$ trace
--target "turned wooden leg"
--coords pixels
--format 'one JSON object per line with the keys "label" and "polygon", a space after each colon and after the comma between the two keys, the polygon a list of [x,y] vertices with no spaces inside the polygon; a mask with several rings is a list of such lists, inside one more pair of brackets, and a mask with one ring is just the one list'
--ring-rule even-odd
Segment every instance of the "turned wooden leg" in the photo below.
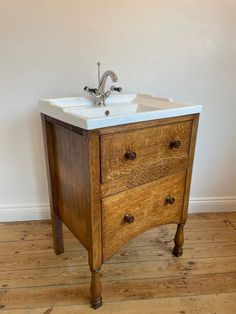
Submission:
{"label": "turned wooden leg", "polygon": [[102,288],[100,276],[100,270],[91,270],[91,283],[90,287],[91,299],[91,304],[94,309],[96,309],[102,306],[103,302],[102,303],[102,298],[101,294],[102,292]]}
{"label": "turned wooden leg", "polygon": [[175,246],[172,253],[173,253],[174,256],[178,257],[182,255],[183,253],[182,247],[184,243],[184,235],[183,231],[184,227],[184,223],[179,223],[181,224],[178,224],[176,233],[174,241],[175,245]]}
{"label": "turned wooden leg", "polygon": [[52,219],[51,217],[52,225],[53,243],[55,254],[57,254],[57,255],[64,252],[63,234],[62,227],[62,223],[58,215],[52,213]]}

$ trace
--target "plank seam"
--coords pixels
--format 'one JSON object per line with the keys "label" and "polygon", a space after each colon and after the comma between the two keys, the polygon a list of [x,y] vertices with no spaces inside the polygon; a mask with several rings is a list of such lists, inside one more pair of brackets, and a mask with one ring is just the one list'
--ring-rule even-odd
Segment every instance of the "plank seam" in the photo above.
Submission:
{"label": "plank seam", "polygon": [[[181,280],[183,276],[187,279],[191,278],[192,277],[211,277],[215,275],[223,275],[228,274],[226,275],[235,274],[236,276],[236,271],[231,271],[229,272],[224,272],[205,274],[185,275],[182,274],[178,276],[166,276],[160,277],[134,278],[126,280],[124,279],[108,280],[102,281],[105,283],[114,283],[114,284],[123,282],[125,283],[129,283],[135,281],[140,281],[140,284],[143,284],[143,281],[147,280],[147,281],[159,279],[165,279],[165,280],[170,278],[173,279],[173,278]],[[82,285],[87,286],[87,285],[89,281],[85,281],[80,283],[79,282],[68,284],[59,283],[61,284],[46,285],[38,286],[37,285],[33,286],[29,286],[15,287],[11,288],[5,287],[1,288],[2,291],[24,289],[40,288],[53,287],[61,287],[59,286],[68,287]],[[236,291],[236,286],[235,288],[235,293]],[[89,286],[88,289],[89,291]]]}

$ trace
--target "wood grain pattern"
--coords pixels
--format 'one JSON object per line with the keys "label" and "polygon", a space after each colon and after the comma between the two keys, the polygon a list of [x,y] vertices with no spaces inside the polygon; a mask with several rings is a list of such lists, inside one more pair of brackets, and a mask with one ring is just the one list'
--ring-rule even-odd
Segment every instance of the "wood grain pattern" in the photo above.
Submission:
{"label": "wood grain pattern", "polygon": [[[171,257],[172,242],[175,232],[175,226],[169,225],[162,226],[144,233],[132,241],[104,265],[101,271],[103,280],[103,296],[106,301],[103,308],[98,310],[102,313],[142,313],[156,313],[156,308],[167,314],[175,314],[177,310],[193,313],[202,312],[206,313],[217,312],[226,314],[235,312],[236,270],[236,251],[235,238],[236,232],[231,224],[236,214],[218,213],[216,214],[205,214],[191,215],[185,230],[186,243],[184,256],[178,259]],[[93,310],[88,308],[90,272],[87,266],[86,250],[73,238],[65,238],[65,247],[67,251],[59,256],[54,256],[50,239],[25,241],[18,238],[7,243],[4,239],[4,233],[20,234],[22,230],[32,231],[34,227],[46,235],[51,225],[47,222],[29,222],[29,228],[26,222],[21,224],[17,223],[0,224],[0,228],[2,235],[0,246],[1,255],[0,262],[1,277],[0,298],[0,308],[3,313],[46,313],[89,313]],[[18,247],[19,253],[13,253]],[[195,224],[195,228],[191,228],[191,224]],[[220,228],[223,223],[224,228]]]}
{"label": "wood grain pattern", "polygon": [[88,170],[90,181],[88,189],[89,189],[89,205],[87,209],[87,214],[89,218],[89,225],[88,227],[90,235],[89,238],[90,245],[89,254],[89,263],[91,271],[96,271],[100,269],[102,264],[102,230],[101,232],[102,224],[101,204],[100,187],[100,161],[98,151],[99,153],[99,136],[97,131],[92,131],[88,133],[88,145],[87,158],[89,162],[89,168]]}
{"label": "wood grain pattern", "polygon": [[[185,244],[187,243],[192,244],[201,242],[202,243],[212,243],[213,246],[216,243],[220,243],[222,242],[222,238],[225,232],[225,230],[209,230],[209,232],[206,228],[206,230],[199,230],[196,234],[196,230],[192,231],[188,231],[188,234],[185,234]],[[168,233],[167,232],[161,233],[159,233],[157,238],[153,237],[153,233],[151,232],[146,232],[143,236],[141,240],[137,238],[135,238],[129,243],[129,247],[135,247],[141,245],[143,246],[156,244],[157,245],[162,243],[164,246],[166,242],[172,242],[174,238],[175,234],[175,228]],[[230,243],[235,243],[236,245],[236,233],[234,229],[229,230],[223,240],[226,241]]]}
{"label": "wood grain pattern", "polygon": [[88,252],[88,259],[90,267],[91,272],[90,295],[91,295],[90,302],[91,306],[95,309],[97,309],[102,306],[102,287],[100,275],[100,269],[102,265],[102,236],[101,232],[102,226],[102,220],[100,194],[100,161],[97,153],[99,150],[99,137],[97,131],[92,131],[88,133],[88,146],[87,157],[89,161],[90,190],[89,197],[90,195],[89,208],[87,208],[90,224],[89,222],[90,238],[90,248]]}
{"label": "wood grain pattern", "polygon": [[[181,225],[186,219],[188,200],[198,116],[196,115],[144,122],[104,129],[87,131],[49,117],[42,115],[48,164],[48,175],[51,194],[51,202],[54,249],[57,254],[63,252],[62,220],[88,252],[88,261],[91,273],[91,303],[94,308],[101,306],[102,302],[101,290],[100,271],[103,261],[111,257],[122,245],[142,232],[161,224],[174,223]],[[13,254],[21,254],[22,248],[39,254],[46,248],[49,237],[47,233],[36,241],[38,245],[37,249],[32,241],[35,236],[28,236],[24,231],[22,239],[28,241],[27,245],[21,243]],[[65,243],[70,243],[70,251],[81,250],[81,246],[77,246],[66,228]],[[144,236],[150,242],[146,245],[152,245],[152,232]],[[7,251],[7,247],[4,243],[0,249],[0,254]],[[180,232],[177,232],[175,244],[180,244]],[[81,275],[84,279],[88,277],[81,268]],[[160,234],[160,242],[166,237],[171,234],[166,235]],[[137,238],[130,244],[136,246]],[[8,250],[14,250],[14,246],[9,245]],[[162,244],[157,241],[157,246]]]}
{"label": "wood grain pattern", "polygon": [[176,158],[166,158],[157,163],[153,165],[148,165],[145,167],[140,166],[138,170],[130,172],[128,175],[122,176],[104,183],[101,186],[101,190],[102,198],[131,188],[137,187],[136,186],[144,184],[154,180],[162,178],[187,169],[188,163],[188,158],[186,157],[180,158]]}
{"label": "wood grain pattern", "polygon": [[53,240],[54,250],[56,254],[61,254],[64,250],[63,238],[62,229],[62,222],[60,216],[60,212],[58,202],[58,180],[56,166],[57,168],[57,162],[55,154],[54,137],[54,129],[52,124],[47,121],[45,115],[41,114],[42,127],[43,131],[43,135],[45,151],[46,163],[47,172],[49,184],[48,183],[49,191],[49,195],[51,216],[53,236]]}
{"label": "wood grain pattern", "polygon": [[[118,282],[113,281],[104,283],[103,288],[103,295],[107,302],[120,302],[141,299],[146,299],[150,300],[176,296],[180,297],[189,296],[195,296],[199,294],[214,294],[225,293],[235,291],[236,287],[236,272],[232,273],[209,275],[205,274],[196,276],[184,276],[168,277],[140,280],[129,280]],[[89,293],[88,284],[77,284],[69,285],[49,286],[43,287],[13,289],[4,289],[0,290],[0,299],[2,307],[6,309],[26,308],[26,304],[29,308],[35,307],[41,307],[57,305],[66,305],[87,304],[89,300]]]}
{"label": "wood grain pattern", "polygon": [[[204,244],[209,243],[214,247],[220,243],[227,243],[228,245],[232,245],[236,247],[236,233],[235,229],[231,226],[230,230],[220,229],[198,229],[188,230],[188,232],[185,236],[185,246],[189,244],[194,253],[193,246],[198,243]],[[52,250],[53,247],[51,239],[44,239],[46,240],[21,241],[1,242],[0,251],[0,266],[3,256],[7,256],[12,255],[17,259],[18,256],[32,253],[33,254],[44,254],[48,250]],[[167,251],[171,252],[170,247],[169,249],[168,244],[173,245],[172,242],[174,238],[175,232],[175,226],[168,225],[168,228],[160,227],[156,229],[145,232],[142,236],[136,238],[129,242],[129,248],[137,249],[141,246],[150,246],[155,245],[159,247],[166,247]],[[75,237],[65,239],[65,246],[67,252],[71,252],[84,249],[79,242]],[[215,254],[213,250],[212,254]]]}
{"label": "wood grain pattern", "polygon": [[[98,152],[100,151],[99,135],[98,131],[87,131],[75,128],[51,118],[47,119],[43,116],[47,124],[51,126],[46,131],[46,137],[51,139],[48,147],[53,146],[53,150],[47,151],[48,161],[53,160],[53,175],[54,181],[50,180],[49,183],[53,190],[55,185],[56,195],[56,206],[53,202],[53,213],[58,213],[58,220],[57,216],[53,217],[53,224],[57,226],[53,233],[57,246],[55,252],[59,254],[63,250],[57,248],[61,244],[62,233],[61,220],[65,223],[75,236],[88,251],[88,258],[91,271],[91,283],[92,303],[95,309],[101,302],[101,294],[99,300],[99,304],[97,295],[99,290],[97,276],[93,275],[101,268],[102,261],[101,234],[101,213],[100,190],[100,161]],[[53,176],[50,171],[50,178]],[[60,237],[56,234],[59,233]]]}
{"label": "wood grain pattern", "polygon": [[91,279],[90,290],[91,298],[90,302],[92,307],[95,309],[97,309],[102,306],[103,302],[102,301],[102,288],[100,276],[100,271],[98,270],[91,272]]}
{"label": "wood grain pattern", "polygon": [[173,255],[177,257],[181,256],[183,253],[182,247],[184,243],[184,233],[183,231],[184,227],[184,223],[181,223],[177,225],[177,228],[174,240],[175,245],[173,251]]}
{"label": "wood grain pattern", "polygon": [[[38,220],[36,221],[29,221],[7,222],[2,222],[0,230],[0,242],[9,241],[34,240],[51,238],[51,220],[44,220],[42,221]],[[232,223],[235,223],[236,218],[232,217],[229,221],[228,213],[198,213],[193,214],[189,213],[185,229],[195,229],[199,230],[204,229],[227,229],[232,228]],[[63,235],[67,237],[71,237],[73,236],[68,228],[63,224]],[[209,216],[211,220],[211,224],[209,226],[208,219]],[[168,228],[172,228],[171,224]],[[156,232],[155,228],[153,232]]]}
{"label": "wood grain pattern", "polygon": [[54,157],[56,161],[57,188],[58,204],[60,216],[63,221],[89,252],[89,256],[90,266],[94,269],[100,268],[102,259],[101,254],[101,224],[100,201],[100,164],[98,152],[99,150],[99,137],[98,132],[94,131],[88,132],[74,132],[74,129],[69,129],[60,124],[54,123]]}
{"label": "wood grain pattern", "polygon": [[[72,267],[76,266],[78,271],[81,266],[87,266],[88,260],[86,250],[79,247],[75,247],[71,251],[70,243],[66,243],[67,251],[57,257],[50,249],[45,248],[44,251],[38,252],[33,251],[31,255],[28,251],[22,251],[18,254],[11,254],[10,250],[7,255],[1,255],[0,262],[0,271],[32,270],[42,268]],[[173,258],[171,254],[173,247],[171,233],[167,239],[167,237],[160,243],[150,243],[142,241],[141,240],[143,236],[141,236],[137,239],[140,241],[141,245],[132,246],[129,244],[116,253],[113,257],[106,262],[106,264],[128,263],[132,262],[135,263],[138,261],[173,261]],[[186,243],[185,250],[184,259],[189,260],[196,258],[208,258],[209,256],[212,258],[227,257],[236,256],[236,246],[235,242],[205,243],[201,239],[193,244],[190,238],[190,243]],[[160,233],[157,232],[152,236],[158,240]],[[161,232],[166,232],[167,225],[165,229],[161,229]],[[188,230],[186,232],[188,235]]]}
{"label": "wood grain pattern", "polygon": [[[186,164],[186,159],[188,156],[190,141],[190,137],[192,125],[192,120],[155,127],[132,131],[116,133],[111,135],[107,135],[101,136],[101,178],[103,184],[107,183],[107,187],[112,181],[112,186],[116,186],[116,180],[120,179],[119,183],[121,183],[121,179],[122,177],[126,185],[130,183],[130,187],[147,182],[176,171],[175,167],[180,168],[181,166],[181,161]],[[173,138],[176,138],[182,142],[178,149],[174,149],[170,147],[170,143]],[[137,155],[136,160],[128,160],[125,155],[127,151],[134,151]],[[109,194],[117,192],[117,189],[111,190]],[[172,162],[171,158],[175,158]],[[130,176],[127,180],[126,176]],[[166,160],[167,165],[164,164]]]}
{"label": "wood grain pattern", "polygon": [[[106,303],[100,312],[105,314],[121,314],[119,313],[128,314],[156,314],[158,307],[158,312],[162,314],[190,313],[194,314],[207,313],[213,313],[228,314],[236,312],[236,304],[234,301],[236,297],[236,292],[230,292],[228,293],[223,293],[215,295],[213,294],[191,296],[177,297],[158,299],[141,300],[139,299],[131,301],[113,302]],[[34,308],[30,310],[30,314],[72,314],[76,314],[80,313],[87,314],[91,314],[91,309],[88,309],[87,305],[71,305],[65,306],[55,306],[40,308]],[[5,310],[3,314],[29,314],[28,310],[20,309],[22,310]]]}
{"label": "wood grain pattern", "polygon": [[165,125],[171,123],[187,121],[191,120],[194,118],[195,114],[191,114],[193,115],[188,115],[176,117],[160,119],[134,123],[132,123],[121,125],[103,128],[99,129],[99,133],[102,135],[115,133],[120,132],[124,132],[132,130],[136,130],[153,127]]}
{"label": "wood grain pattern", "polygon": [[51,124],[54,125],[61,126],[66,129],[75,133],[77,133],[83,136],[83,135],[87,133],[87,131],[78,127],[67,123],[59,120],[55,118],[45,115],[46,120]]}
{"label": "wood grain pattern", "polygon": [[[183,172],[178,174],[148,183],[142,186],[113,195],[104,198],[102,202],[103,214],[102,212],[103,217],[102,221],[103,225],[103,256],[104,260],[109,259],[113,253],[125,243],[142,232],[158,225],[170,223],[181,223],[182,206],[185,181],[185,172]],[[135,218],[134,222],[130,225],[126,224],[123,220],[126,213],[132,214]],[[166,197],[170,195],[174,196],[176,200],[174,204],[172,205],[166,203]]]}
{"label": "wood grain pattern", "polygon": [[194,118],[192,126],[191,137],[190,145],[189,158],[189,162],[187,172],[186,182],[184,198],[184,203],[182,217],[182,222],[186,222],[188,210],[190,193],[191,182],[192,174],[193,163],[195,150],[197,134],[199,118],[199,114],[195,114],[197,115],[194,115]]}
{"label": "wood grain pattern", "polygon": [[234,229],[236,230],[236,219],[232,219],[234,220],[230,220],[232,221],[230,222]]}
{"label": "wood grain pattern", "polygon": [[[226,218],[230,219],[232,222],[232,220],[236,220],[236,212],[227,212],[229,213],[225,213]],[[217,214],[220,215],[220,213]]]}
{"label": "wood grain pattern", "polygon": [[55,124],[54,129],[55,137],[54,141],[55,149],[55,158],[57,161],[57,169],[58,203],[60,216],[63,221],[84,246],[88,249],[90,245],[89,240],[89,223],[88,210],[89,190],[87,187],[89,184],[89,179],[87,171],[88,167],[87,159],[84,152],[88,144],[85,137],[75,132],[72,132],[60,125]]}
{"label": "wood grain pattern", "polygon": [[[220,273],[230,273],[235,272],[236,256],[232,256],[228,257],[218,257],[217,259],[209,257],[202,259],[196,259],[192,260],[183,258],[178,261],[178,259],[159,260],[145,261],[141,261],[139,260],[136,266],[132,268],[134,262],[116,263],[105,263],[101,271],[103,282],[116,282],[135,279],[161,278],[163,273],[167,277],[186,276],[201,275],[205,273],[206,267],[208,270],[208,275]],[[68,285],[78,283],[90,283],[90,272],[87,265],[74,266],[46,268],[11,271],[10,276],[8,271],[0,271],[1,279],[0,288],[18,288],[33,287],[37,281],[37,286]],[[93,295],[95,300],[101,298],[101,291],[100,274],[98,270],[92,273],[93,287],[94,291]]]}

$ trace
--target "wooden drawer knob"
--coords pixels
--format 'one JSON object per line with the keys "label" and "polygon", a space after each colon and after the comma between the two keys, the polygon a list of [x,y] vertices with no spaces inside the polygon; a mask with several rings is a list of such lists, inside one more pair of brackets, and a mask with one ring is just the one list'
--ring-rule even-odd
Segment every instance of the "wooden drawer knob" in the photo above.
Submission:
{"label": "wooden drawer knob", "polygon": [[124,219],[125,222],[129,224],[133,223],[134,221],[134,216],[133,216],[129,214],[125,214]]}
{"label": "wooden drawer knob", "polygon": [[130,160],[135,160],[137,156],[136,152],[132,151],[127,151],[125,155],[126,158]]}
{"label": "wooden drawer knob", "polygon": [[175,203],[175,198],[170,196],[169,195],[166,199],[166,203],[168,204],[172,204],[171,205]]}
{"label": "wooden drawer knob", "polygon": [[173,148],[171,149],[175,148],[176,149],[180,147],[181,143],[181,141],[176,139],[172,139],[170,142],[170,148]]}

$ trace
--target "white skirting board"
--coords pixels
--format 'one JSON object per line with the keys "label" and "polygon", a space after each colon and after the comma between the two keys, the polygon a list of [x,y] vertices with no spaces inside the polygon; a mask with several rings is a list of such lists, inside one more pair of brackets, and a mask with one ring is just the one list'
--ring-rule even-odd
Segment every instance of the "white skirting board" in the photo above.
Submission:
{"label": "white skirting board", "polygon": [[189,213],[202,213],[207,212],[205,213],[214,212],[236,212],[236,196],[232,196],[234,197],[202,197],[204,198],[198,197],[194,198],[190,198],[189,209]]}
{"label": "white skirting board", "polygon": [[[24,203],[9,203],[7,204],[0,204],[0,222],[16,221],[39,220],[45,220],[50,219],[50,215],[49,204],[40,204],[30,203],[26,204]],[[190,199],[189,210],[190,213],[218,212],[236,212],[236,196],[234,197],[207,197],[201,198],[199,197]]]}
{"label": "white skirting board", "polygon": [[1,204],[0,207],[0,222],[17,221],[38,220],[45,220],[50,219],[50,213],[49,204],[22,203],[10,203],[8,204]]}

